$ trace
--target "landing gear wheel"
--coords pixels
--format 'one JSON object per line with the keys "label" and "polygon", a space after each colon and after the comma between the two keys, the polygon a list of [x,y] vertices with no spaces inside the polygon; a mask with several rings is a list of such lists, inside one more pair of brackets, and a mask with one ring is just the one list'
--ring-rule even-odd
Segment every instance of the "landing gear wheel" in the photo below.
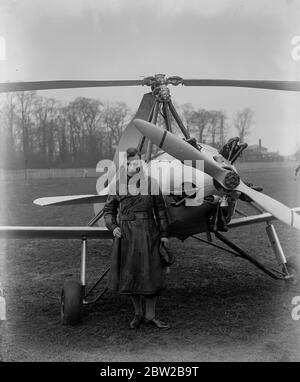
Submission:
{"label": "landing gear wheel", "polygon": [[289,280],[288,278],[287,281],[294,285],[298,284],[300,280],[300,262],[298,257],[296,256],[292,256],[288,258],[287,257],[287,261],[286,266],[288,270],[288,271],[293,277],[292,276]]}
{"label": "landing gear wheel", "polygon": [[82,285],[78,281],[74,280],[67,280],[64,284],[61,295],[61,320],[64,325],[74,325],[78,324],[81,320],[83,301],[83,292]]}

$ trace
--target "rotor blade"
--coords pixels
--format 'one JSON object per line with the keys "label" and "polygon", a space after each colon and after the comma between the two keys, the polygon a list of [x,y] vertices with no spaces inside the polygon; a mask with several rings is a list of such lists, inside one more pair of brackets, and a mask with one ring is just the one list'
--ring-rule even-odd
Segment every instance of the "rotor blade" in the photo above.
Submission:
{"label": "rotor blade", "polygon": [[39,198],[34,200],[34,204],[41,206],[58,205],[69,205],[80,204],[99,203],[103,203],[107,200],[107,195],[73,195],[69,196],[61,196],[49,197]]}
{"label": "rotor blade", "polygon": [[6,92],[29,91],[37,90],[58,89],[77,88],[100,87],[130,86],[135,86],[144,84],[142,80],[106,80],[102,81],[92,80],[56,80],[54,81],[45,81],[23,82],[10,82],[0,83],[0,92]]}
{"label": "rotor blade", "polygon": [[219,79],[184,79],[182,84],[186,86],[204,86],[233,87],[254,88],[274,90],[295,91],[300,91],[300,81],[283,81],[261,80],[241,80]]}
{"label": "rotor blade", "polygon": [[300,230],[300,216],[293,210],[276,200],[260,192],[254,190],[249,187],[244,183],[240,181],[240,185],[235,189],[245,194],[249,197],[266,211],[270,213],[279,220],[295,228]]}
{"label": "rotor blade", "polygon": [[[227,171],[204,152],[205,151],[198,150],[182,139],[164,129],[144,120],[136,119],[133,122],[137,129],[152,142],[169,154],[175,158],[183,162],[186,161],[194,161],[191,166],[196,167],[197,165],[197,160],[204,160],[204,172],[211,176],[221,183],[223,183]],[[187,165],[191,165],[190,163],[186,163]]]}

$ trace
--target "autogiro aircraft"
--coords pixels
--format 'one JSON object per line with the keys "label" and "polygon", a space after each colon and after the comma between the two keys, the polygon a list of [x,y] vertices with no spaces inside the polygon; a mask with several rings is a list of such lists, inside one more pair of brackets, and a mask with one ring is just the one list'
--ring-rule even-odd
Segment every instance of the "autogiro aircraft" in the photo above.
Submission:
{"label": "autogiro aircraft", "polygon": [[[34,201],[35,204],[42,206],[90,203],[94,205],[95,216],[84,226],[69,227],[37,226],[0,226],[0,238],[81,239],[81,259],[80,280],[67,280],[62,288],[61,301],[61,319],[63,323],[73,325],[80,322],[83,306],[91,304],[99,300],[107,290],[106,286],[96,293],[96,298],[92,293],[109,271],[109,267],[88,290],[86,280],[87,239],[112,239],[112,235],[103,224],[103,206],[122,164],[119,154],[130,147],[136,147],[142,156],[145,171],[158,181],[165,201],[169,223],[169,235],[183,240],[190,237],[247,260],[274,279],[296,282],[299,275],[298,260],[293,257],[287,259],[284,253],[272,221],[277,219],[296,229],[300,229],[300,207],[291,209],[278,201],[262,193],[262,189],[257,186],[244,183],[240,177],[234,163],[247,145],[239,142],[238,138],[232,138],[219,150],[197,141],[192,137],[179,116],[171,100],[169,85],[240,87],[288,91],[300,91],[300,82],[292,81],[279,81],[203,79],[183,79],[177,76],[169,77],[161,73],[141,80],[73,81],[12,82],[0,83],[0,92],[13,92],[50,89],[122,86],[148,86],[152,90],[144,95],[134,117],[124,131],[115,152],[112,167],[106,173],[107,179],[96,195],[73,195],[41,198]],[[266,223],[266,232],[278,264],[276,268],[266,266],[228,239],[224,233],[229,229],[264,222]],[[254,215],[248,216],[237,207],[238,199],[253,207]],[[183,138],[172,132],[172,118],[183,134]],[[163,118],[163,128],[157,124],[159,113]],[[189,168],[194,170],[189,177],[182,176]],[[200,162],[204,164],[201,169],[196,164]],[[222,243],[213,242],[213,237],[217,239]]]}

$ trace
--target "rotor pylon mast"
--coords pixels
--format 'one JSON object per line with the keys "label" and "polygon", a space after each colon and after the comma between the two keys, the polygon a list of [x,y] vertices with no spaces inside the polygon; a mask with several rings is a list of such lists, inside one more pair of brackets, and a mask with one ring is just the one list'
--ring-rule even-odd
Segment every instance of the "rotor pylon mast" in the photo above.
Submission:
{"label": "rotor pylon mast", "polygon": [[[164,74],[158,74],[153,77],[149,77],[144,79],[145,84],[151,87],[153,96],[155,97],[155,103],[154,105],[148,121],[154,124],[157,124],[158,114],[160,110],[165,121],[165,127],[167,131],[172,131],[172,116],[187,141],[191,139],[189,132],[183,123],[172,102],[171,97],[170,91],[168,87],[169,84],[176,85],[182,83],[182,79],[179,77],[171,77],[167,78]],[[146,157],[146,162],[150,162],[153,148],[153,144],[149,141],[147,146]],[[138,147],[138,151],[141,152],[143,148],[145,141],[145,137],[143,136],[140,142]]]}
{"label": "rotor pylon mast", "polygon": [[[158,104],[160,103],[156,101],[154,105],[150,122],[154,124],[158,123],[157,122],[159,110],[160,105]],[[153,144],[149,139],[148,142],[146,154],[146,160],[147,164],[151,159],[151,157],[153,146]]]}

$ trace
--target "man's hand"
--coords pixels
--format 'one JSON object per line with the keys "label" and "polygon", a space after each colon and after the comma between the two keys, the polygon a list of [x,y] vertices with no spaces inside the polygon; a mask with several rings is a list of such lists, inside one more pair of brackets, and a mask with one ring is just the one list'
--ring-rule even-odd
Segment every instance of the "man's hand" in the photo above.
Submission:
{"label": "man's hand", "polygon": [[163,245],[167,248],[169,247],[169,239],[166,237],[161,237],[160,240]]}
{"label": "man's hand", "polygon": [[119,238],[123,237],[122,236],[122,233],[120,227],[116,227],[113,231],[113,236]]}

